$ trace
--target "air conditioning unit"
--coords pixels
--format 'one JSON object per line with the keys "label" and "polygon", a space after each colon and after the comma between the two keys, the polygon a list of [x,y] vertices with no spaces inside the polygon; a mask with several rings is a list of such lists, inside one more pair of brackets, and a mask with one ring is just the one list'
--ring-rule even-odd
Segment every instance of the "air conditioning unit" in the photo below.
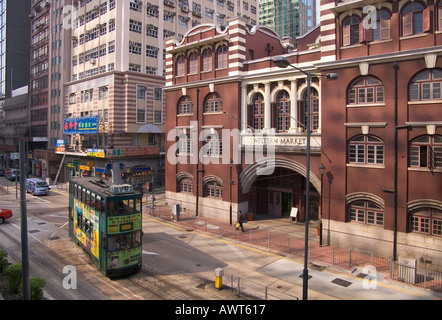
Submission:
{"label": "air conditioning unit", "polygon": [[96,63],[96,59],[91,59],[90,62],[91,64],[95,65]]}
{"label": "air conditioning unit", "polygon": [[126,194],[133,193],[134,191],[133,186],[128,184],[124,184],[120,185],[114,185],[109,187],[109,191],[112,193],[117,195],[122,194]]}
{"label": "air conditioning unit", "polygon": [[189,12],[189,7],[187,5],[183,5],[181,8],[183,12],[187,12],[185,13]]}

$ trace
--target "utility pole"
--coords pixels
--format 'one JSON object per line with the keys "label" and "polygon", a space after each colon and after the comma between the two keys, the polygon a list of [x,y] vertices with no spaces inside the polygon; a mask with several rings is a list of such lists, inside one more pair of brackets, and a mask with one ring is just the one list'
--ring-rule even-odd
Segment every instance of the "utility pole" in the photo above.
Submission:
{"label": "utility pole", "polygon": [[24,175],[25,171],[26,156],[25,151],[25,143],[24,139],[19,139],[19,165],[20,185],[20,198],[21,220],[21,234],[22,256],[22,272],[23,294],[23,300],[30,300],[29,272],[29,264],[28,243],[27,220],[26,201],[25,178],[26,176]]}

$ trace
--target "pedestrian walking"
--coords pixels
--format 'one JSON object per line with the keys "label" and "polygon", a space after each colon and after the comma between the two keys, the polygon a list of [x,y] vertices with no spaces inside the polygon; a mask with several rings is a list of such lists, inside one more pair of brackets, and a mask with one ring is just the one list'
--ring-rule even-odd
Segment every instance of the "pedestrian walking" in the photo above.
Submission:
{"label": "pedestrian walking", "polygon": [[241,211],[239,211],[238,214],[236,228],[237,230],[241,229],[243,233],[244,232],[245,232],[243,225],[243,223],[245,220],[245,218]]}

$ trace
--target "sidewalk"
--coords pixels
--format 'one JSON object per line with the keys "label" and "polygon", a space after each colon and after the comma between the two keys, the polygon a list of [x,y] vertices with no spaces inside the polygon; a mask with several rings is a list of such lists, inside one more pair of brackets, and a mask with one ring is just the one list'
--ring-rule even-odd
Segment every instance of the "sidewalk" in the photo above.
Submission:
{"label": "sidewalk", "polygon": [[[235,227],[236,220],[232,221],[232,225],[227,222],[201,217],[196,217],[192,214],[182,213],[178,219],[172,216],[171,206],[166,205],[156,207],[153,215],[150,207],[145,206],[144,213],[151,215],[184,227],[190,230],[195,230],[210,234],[216,237],[223,238],[269,252],[284,256],[300,265],[304,262],[305,242],[304,237],[306,224],[293,222],[288,217],[282,218],[275,218],[265,215],[256,215],[253,220],[244,224],[245,232],[237,231]],[[319,279],[324,276],[322,271],[326,269],[329,271],[348,275],[350,278],[337,284],[344,286],[348,283],[355,282],[351,279],[368,277],[364,268],[374,266],[379,280],[388,285],[406,287],[412,290],[425,290],[418,284],[411,284],[398,281],[390,278],[390,260],[380,257],[368,252],[361,252],[354,250],[346,250],[325,245],[327,239],[323,239],[323,246],[319,246],[319,239],[315,223],[311,223],[309,230],[308,254],[309,258],[309,275],[316,274],[315,278]],[[436,296],[440,296],[440,282],[434,284],[427,283],[427,288],[437,289]],[[276,263],[268,271],[270,276],[275,277],[274,270],[284,270]],[[298,267],[291,265],[292,270]],[[285,279],[277,276],[281,281]],[[300,274],[303,268],[299,268]],[[318,281],[318,286],[322,285]]]}

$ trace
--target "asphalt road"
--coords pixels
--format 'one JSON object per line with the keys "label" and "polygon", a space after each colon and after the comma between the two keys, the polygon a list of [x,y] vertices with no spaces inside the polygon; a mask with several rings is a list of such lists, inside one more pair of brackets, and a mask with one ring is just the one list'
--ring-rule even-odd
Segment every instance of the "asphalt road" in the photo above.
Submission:
{"label": "asphalt road", "polygon": [[[250,298],[263,298],[266,292],[269,299],[292,300],[302,297],[302,262],[286,257],[247,246],[241,243],[222,239],[184,228],[178,225],[153,218],[144,213],[143,220],[143,267],[141,272],[133,276],[116,280],[111,280],[103,276],[95,267],[87,255],[68,238],[67,211],[68,198],[66,191],[53,189],[49,196],[39,197],[27,196],[29,246],[30,250],[31,276],[42,276],[48,281],[45,292],[47,298],[57,300],[105,300],[109,299],[122,300],[230,300]],[[428,291],[406,286],[400,286],[387,282],[380,278],[368,284],[366,280],[338,270],[310,270],[308,274],[312,276],[309,282],[309,300],[391,300],[440,299],[440,297]],[[0,207],[12,208],[15,215],[0,227],[0,246],[10,252],[13,260],[19,261],[21,256],[19,244],[20,236],[20,205],[14,194],[0,194]],[[66,289],[62,284],[69,272],[62,272],[69,266],[75,267],[77,278],[77,289]],[[225,289],[220,291],[213,288],[215,277],[214,272],[216,268],[224,268],[223,284]],[[240,278],[242,296],[238,297],[229,287],[237,288]]]}

